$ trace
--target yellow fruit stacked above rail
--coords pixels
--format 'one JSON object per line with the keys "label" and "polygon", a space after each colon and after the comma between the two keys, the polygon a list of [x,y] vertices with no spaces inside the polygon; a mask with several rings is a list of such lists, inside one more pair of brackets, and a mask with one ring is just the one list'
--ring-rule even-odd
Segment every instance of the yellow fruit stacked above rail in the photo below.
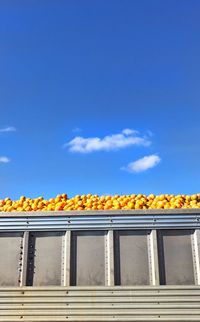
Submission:
{"label": "yellow fruit stacked above rail", "polygon": [[190,208],[200,208],[200,192],[199,194],[187,195],[178,195],[168,194],[156,195],[152,194],[148,195],[139,194],[123,195],[113,195],[101,196],[89,194],[85,195],[77,195],[72,198],[68,198],[66,194],[57,195],[56,197],[46,200],[42,197],[40,197],[33,199],[22,196],[19,200],[12,200],[7,198],[0,200],[0,212],[33,211],[50,211],[95,210],[108,210],[151,209],[172,209],[181,208],[185,209]]}

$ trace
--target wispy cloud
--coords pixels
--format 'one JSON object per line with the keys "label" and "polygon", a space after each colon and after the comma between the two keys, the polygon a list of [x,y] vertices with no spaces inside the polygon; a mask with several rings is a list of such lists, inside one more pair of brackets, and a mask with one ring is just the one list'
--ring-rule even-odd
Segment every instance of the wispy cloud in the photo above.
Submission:
{"label": "wispy cloud", "polygon": [[8,157],[4,156],[0,156],[0,163],[9,163],[11,161]]}
{"label": "wispy cloud", "polygon": [[0,133],[12,132],[16,131],[16,128],[11,126],[8,127],[0,128]]}
{"label": "wispy cloud", "polygon": [[131,129],[127,128],[125,129],[123,129],[122,132],[123,134],[128,136],[129,135],[135,135],[140,133],[136,130]]}
{"label": "wispy cloud", "polygon": [[74,133],[77,133],[82,131],[82,129],[78,127],[76,127],[72,129],[73,134]]}
{"label": "wispy cloud", "polygon": [[146,156],[133,162],[129,163],[126,167],[123,167],[120,169],[125,170],[131,173],[136,173],[143,172],[149,169],[154,167],[160,163],[161,159],[158,155],[153,154],[153,155]]}
{"label": "wispy cloud", "polygon": [[138,131],[137,131],[130,129],[124,129],[121,133],[108,135],[102,138],[98,137],[94,137],[86,138],[79,136],[77,136],[74,138],[69,142],[64,145],[64,147],[68,147],[68,148],[70,152],[83,153],[89,153],[97,151],[110,151],[117,150],[131,146],[135,145],[136,146],[148,146],[152,143],[151,142],[147,136],[141,136]]}

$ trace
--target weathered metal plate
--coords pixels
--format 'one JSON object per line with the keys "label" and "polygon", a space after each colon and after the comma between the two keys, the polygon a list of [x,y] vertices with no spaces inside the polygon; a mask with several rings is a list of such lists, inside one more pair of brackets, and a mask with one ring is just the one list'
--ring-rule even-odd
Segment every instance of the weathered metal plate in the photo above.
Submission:
{"label": "weathered metal plate", "polygon": [[191,240],[192,230],[164,230],[159,232],[159,241],[158,245],[159,251],[160,273],[160,280],[161,284],[174,285],[189,285],[194,284],[194,275],[193,262]]}
{"label": "weathered metal plate", "polygon": [[61,280],[62,258],[62,244],[63,232],[33,232],[35,233],[30,233],[29,240],[28,264],[27,285],[39,286],[50,285],[61,285]]}
{"label": "weathered metal plate", "polygon": [[105,285],[105,232],[101,231],[87,231],[83,232],[72,232],[72,237],[71,260],[71,285]]}
{"label": "weathered metal plate", "polygon": [[148,259],[147,236],[148,231],[115,231],[115,252],[114,250],[115,257],[115,285],[145,285],[149,284],[149,268]]}
{"label": "weathered metal plate", "polygon": [[22,243],[23,233],[1,233],[0,236],[0,286],[19,286],[20,284],[20,274],[22,253],[23,241]]}

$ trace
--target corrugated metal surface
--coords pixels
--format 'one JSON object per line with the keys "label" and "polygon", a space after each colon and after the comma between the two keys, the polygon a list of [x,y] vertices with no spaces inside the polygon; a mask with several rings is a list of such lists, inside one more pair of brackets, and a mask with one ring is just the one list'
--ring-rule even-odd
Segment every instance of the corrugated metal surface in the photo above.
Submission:
{"label": "corrugated metal surface", "polygon": [[163,286],[161,287],[117,287],[113,288],[109,287],[76,287],[32,288],[28,287],[20,288],[0,288],[0,321],[8,321],[12,322],[21,321],[58,321],[62,322],[67,320],[72,321],[139,321],[200,321],[200,286],[172,287]]}
{"label": "corrugated metal surface", "polygon": [[175,211],[168,211],[164,210],[156,211],[151,211],[147,210],[143,211],[135,211],[137,210],[129,211],[101,211],[95,212],[91,211],[73,212],[66,211],[60,212],[46,212],[33,214],[33,212],[21,213],[13,213],[8,215],[8,213],[0,214],[0,231],[35,231],[33,230],[41,231],[48,230],[46,231],[55,230],[86,230],[125,229],[167,229],[181,228],[194,229],[200,228],[200,209],[179,209]]}

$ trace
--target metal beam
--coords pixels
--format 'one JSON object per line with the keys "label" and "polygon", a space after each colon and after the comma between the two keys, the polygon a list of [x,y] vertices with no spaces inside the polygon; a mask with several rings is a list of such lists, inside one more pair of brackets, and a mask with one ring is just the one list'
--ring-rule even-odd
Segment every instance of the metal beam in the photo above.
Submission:
{"label": "metal beam", "polygon": [[158,250],[157,233],[157,231],[156,230],[152,230],[148,236],[148,246],[149,260],[150,270],[149,268],[150,274],[150,284],[156,286],[157,286],[160,284],[159,271]]}
{"label": "metal beam", "polygon": [[63,252],[64,259],[64,263],[63,272],[64,276],[63,281],[63,286],[70,286],[70,267],[71,249],[71,231],[67,230],[64,237],[64,254]]}
{"label": "metal beam", "polygon": [[106,237],[105,246],[105,269],[106,279],[105,277],[106,285],[109,286],[114,286],[114,246],[113,231],[111,230],[110,229],[107,233]]}
{"label": "metal beam", "polygon": [[29,232],[27,231],[25,231],[23,237],[23,242],[20,257],[21,255],[21,264],[22,262],[21,271],[20,282],[20,286],[26,286],[27,275],[27,271],[28,255],[28,250],[29,236]]}
{"label": "metal beam", "polygon": [[138,215],[132,212],[132,216],[125,211],[123,216],[122,213],[117,215],[107,214],[99,216],[97,211],[94,215],[88,215],[88,212],[83,216],[78,215],[68,216],[65,211],[65,216],[63,215],[53,216],[48,214],[38,216],[32,215],[28,217],[21,216],[13,216],[0,217],[0,231],[48,231],[85,230],[93,230],[134,229],[200,229],[200,212],[182,213],[182,211],[177,211],[176,213],[170,214],[163,213],[148,214],[142,213]]}
{"label": "metal beam", "polygon": [[192,243],[193,263],[194,265],[195,283],[196,285],[200,285],[200,230],[195,230],[193,234],[191,235]]}

